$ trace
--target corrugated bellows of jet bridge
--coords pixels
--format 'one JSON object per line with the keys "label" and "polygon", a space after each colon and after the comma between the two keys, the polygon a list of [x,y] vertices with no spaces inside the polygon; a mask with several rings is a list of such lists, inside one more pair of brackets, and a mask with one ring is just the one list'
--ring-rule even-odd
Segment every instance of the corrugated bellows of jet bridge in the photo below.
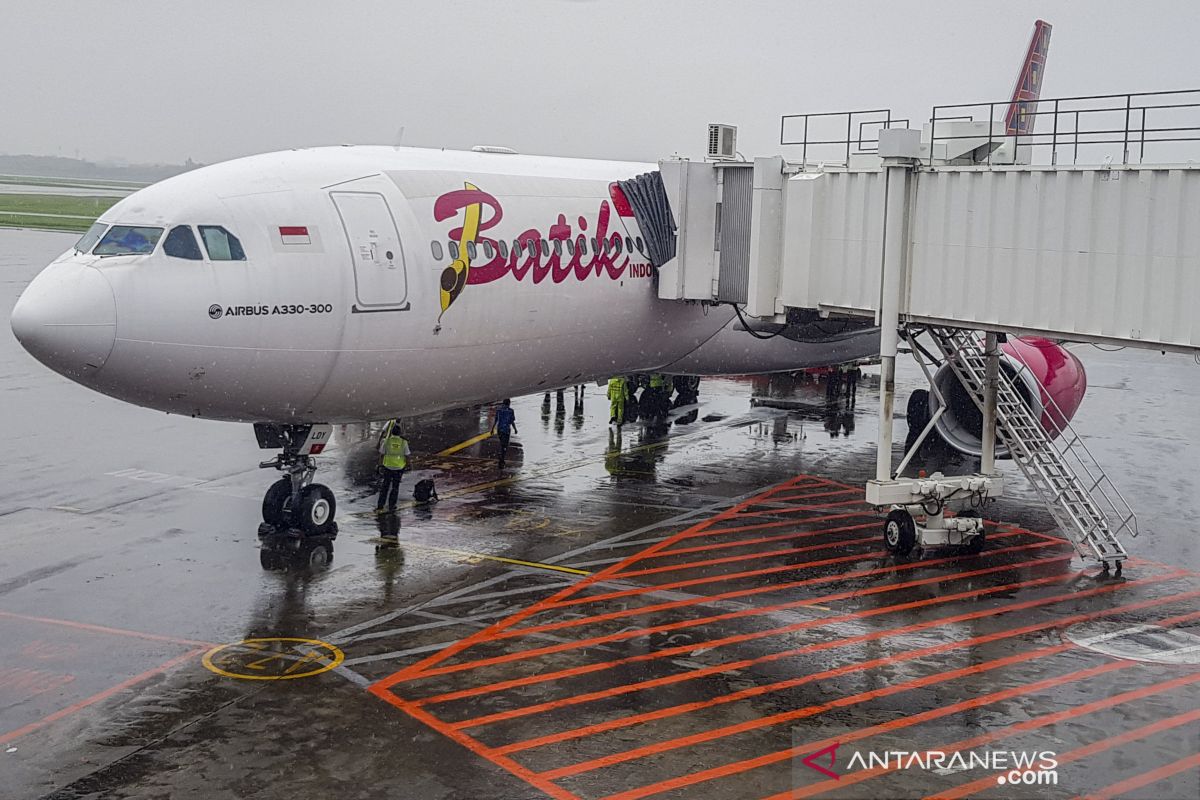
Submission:
{"label": "corrugated bellows of jet bridge", "polygon": [[677,228],[660,171],[649,172],[618,183],[630,205],[647,247],[647,255],[656,270],[675,257]]}

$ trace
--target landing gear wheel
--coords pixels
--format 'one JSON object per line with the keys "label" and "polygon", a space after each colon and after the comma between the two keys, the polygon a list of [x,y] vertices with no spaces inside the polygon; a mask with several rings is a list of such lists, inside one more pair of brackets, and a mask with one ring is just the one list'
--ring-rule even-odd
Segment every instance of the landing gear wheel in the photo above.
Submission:
{"label": "landing gear wheel", "polygon": [[309,569],[324,569],[328,568],[332,561],[333,556],[331,544],[323,542],[307,549],[305,561]]}
{"label": "landing gear wheel", "polygon": [[334,516],[336,509],[336,502],[332,491],[322,484],[310,484],[302,490],[296,521],[303,532],[307,535],[330,535],[334,530]]}
{"label": "landing gear wheel", "polygon": [[903,556],[908,554],[916,544],[916,533],[915,524],[912,517],[905,509],[894,509],[887,516],[884,528],[884,544],[888,551],[896,555]]}
{"label": "landing gear wheel", "polygon": [[270,486],[264,497],[262,505],[262,514],[264,522],[275,527],[285,526],[288,521],[292,491],[292,479],[284,477],[278,480]]}
{"label": "landing gear wheel", "polygon": [[263,547],[260,551],[260,564],[263,569],[269,571],[277,571],[283,569],[286,563],[286,557],[276,550]]}

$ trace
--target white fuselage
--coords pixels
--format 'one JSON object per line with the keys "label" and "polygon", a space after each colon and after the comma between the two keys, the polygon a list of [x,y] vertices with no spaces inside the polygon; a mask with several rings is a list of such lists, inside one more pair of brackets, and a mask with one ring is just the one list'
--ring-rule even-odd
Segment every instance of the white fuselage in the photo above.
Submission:
{"label": "white fuselage", "polygon": [[[123,400],[169,412],[236,421],[348,422],[427,412],[648,370],[704,375],[768,372],[835,363],[877,352],[878,332],[865,331],[826,342],[759,341],[733,328],[730,308],[660,301],[632,217],[618,215],[609,184],[655,169],[656,165],[388,147],[335,147],[255,156],[196,170],[134,193],[103,214],[101,224],[163,228],[163,236],[150,254],[97,256],[69,250],[32,282],[13,311],[13,329],[26,348],[47,365],[90,387]],[[176,226],[221,226],[240,240],[245,260],[219,260],[200,242],[200,258],[189,260],[164,253],[164,239]]]}

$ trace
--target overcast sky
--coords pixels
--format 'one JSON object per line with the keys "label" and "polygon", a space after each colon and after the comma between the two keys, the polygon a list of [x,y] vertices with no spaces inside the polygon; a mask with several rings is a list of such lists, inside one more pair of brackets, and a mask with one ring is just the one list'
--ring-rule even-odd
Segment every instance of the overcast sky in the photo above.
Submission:
{"label": "overcast sky", "polygon": [[1007,0],[998,3],[973,0],[473,0],[320,2],[316,0],[5,0],[0,15],[0,151],[148,162],[217,161],[254,152],[330,143],[393,143],[403,126],[403,144],[462,148],[481,143],[511,146],[523,152],[643,160],[702,153],[710,120],[739,125],[739,150],[748,155],[777,154],[780,114],[887,107],[925,119],[932,104],[1004,99],[1009,93],[1036,17],[1055,25],[1042,97],[1200,87],[1200,3],[1195,0]]}

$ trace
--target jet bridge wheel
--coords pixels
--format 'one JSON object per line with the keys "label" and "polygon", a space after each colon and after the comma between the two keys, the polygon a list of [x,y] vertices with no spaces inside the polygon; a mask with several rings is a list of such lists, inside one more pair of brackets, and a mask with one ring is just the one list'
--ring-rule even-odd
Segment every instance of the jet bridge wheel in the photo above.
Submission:
{"label": "jet bridge wheel", "polygon": [[322,484],[310,484],[302,489],[296,522],[306,535],[329,535],[335,531],[334,517],[336,509],[336,501],[332,491]]}
{"label": "jet bridge wheel", "polygon": [[[963,552],[973,555],[978,554],[984,549],[986,542],[984,527],[980,527],[978,534],[970,538],[963,547]],[[962,518],[972,518],[981,519],[982,515],[978,510],[972,509],[962,511],[957,515]]]}
{"label": "jet bridge wheel", "polygon": [[893,509],[887,516],[884,527],[884,543],[887,550],[896,555],[903,556],[908,554],[916,544],[916,527],[913,519],[909,512],[903,509]]}
{"label": "jet bridge wheel", "polygon": [[292,483],[290,478],[285,477],[278,480],[269,487],[264,497],[262,507],[263,521],[272,526],[279,527],[286,525],[288,520],[289,508],[292,495]]}

